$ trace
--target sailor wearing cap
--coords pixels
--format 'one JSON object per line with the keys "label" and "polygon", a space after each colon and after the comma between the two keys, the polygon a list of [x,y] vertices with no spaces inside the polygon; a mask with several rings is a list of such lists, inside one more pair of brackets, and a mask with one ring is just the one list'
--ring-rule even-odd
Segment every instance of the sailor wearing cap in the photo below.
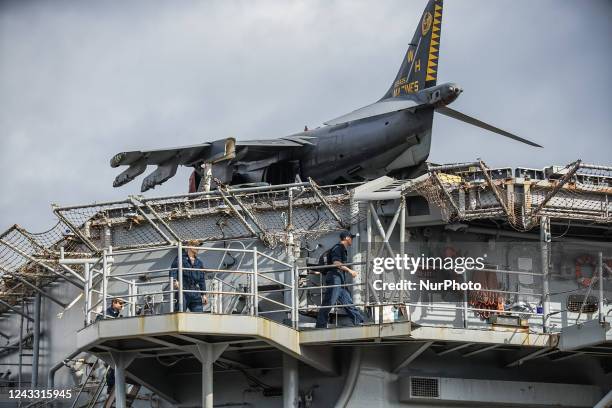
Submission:
{"label": "sailor wearing cap", "polygon": [[[184,291],[206,291],[205,273],[202,269],[204,268],[202,261],[197,257],[198,251],[195,247],[197,247],[201,244],[199,240],[191,240],[186,243],[187,248],[182,251],[182,267],[183,271],[182,275]],[[208,302],[206,295],[202,293],[190,292],[183,292],[183,305],[185,311],[198,312],[202,312],[204,307]],[[178,291],[179,287],[178,270],[178,255],[174,260],[171,267],[170,275],[174,280],[174,288]],[[179,292],[175,292],[175,311],[179,311],[178,293]]]}
{"label": "sailor wearing cap", "polygon": [[347,262],[347,248],[352,245],[353,239],[356,235],[352,234],[348,231],[342,231],[340,234],[340,242],[330,249],[329,256],[329,264],[337,266],[334,268],[329,268],[325,274],[325,286],[335,286],[326,288],[322,302],[321,307],[318,312],[316,328],[326,328],[331,307],[324,307],[338,304],[351,306],[342,306],[355,325],[363,323],[364,317],[362,313],[353,305],[353,301],[350,293],[345,286],[337,286],[346,284],[345,273],[348,272],[354,279],[358,273],[345,265]]}

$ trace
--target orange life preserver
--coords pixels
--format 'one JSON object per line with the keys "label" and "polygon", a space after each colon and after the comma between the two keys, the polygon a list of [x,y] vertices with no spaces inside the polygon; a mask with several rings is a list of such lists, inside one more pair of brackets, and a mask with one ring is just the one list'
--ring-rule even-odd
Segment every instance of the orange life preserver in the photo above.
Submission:
{"label": "orange life preserver", "polygon": [[591,267],[594,272],[596,268],[596,264],[593,258],[589,255],[585,254],[580,256],[576,258],[575,265],[575,271],[576,279],[582,286],[587,287],[590,285],[593,277],[584,277],[582,273],[582,266],[587,265],[591,266]]}

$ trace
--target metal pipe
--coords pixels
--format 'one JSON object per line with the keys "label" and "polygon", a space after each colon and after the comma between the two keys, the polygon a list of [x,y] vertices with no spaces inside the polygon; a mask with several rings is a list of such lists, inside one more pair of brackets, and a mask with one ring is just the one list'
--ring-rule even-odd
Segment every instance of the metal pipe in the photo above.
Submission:
{"label": "metal pipe", "polygon": [[580,168],[590,169],[599,170],[612,171],[612,167],[608,166],[604,166],[591,164],[580,164]]}
{"label": "metal pipe", "polygon": [[179,241],[177,246],[178,254],[178,276],[179,288],[178,295],[179,299],[178,300],[179,312],[184,312],[183,285],[183,251],[182,242]]}
{"label": "metal pipe", "polygon": [[334,219],[338,222],[338,224],[344,227],[342,220],[332,207],[329,204],[319,190],[319,188],[312,178],[308,178],[312,189],[316,196],[331,214]]}
{"label": "metal pipe", "polygon": [[[463,323],[463,327],[467,329],[468,327],[468,317],[469,299],[468,292],[466,288],[463,292],[463,311],[462,315]],[[463,279],[464,283],[467,283],[467,274],[463,274]]]}
{"label": "metal pipe", "polygon": [[144,204],[149,210],[159,221],[173,237],[177,242],[180,241],[180,238],[172,229],[166,222],[154,209],[147,201],[143,201]]}
{"label": "metal pipe", "polygon": [[253,297],[253,308],[252,315],[258,316],[259,312],[259,305],[258,282],[258,253],[256,246],[253,249],[253,287],[252,291]]}
{"label": "metal pipe", "polygon": [[86,263],[84,267],[85,286],[84,291],[85,296],[84,297],[85,325],[88,325],[90,322],[89,315],[90,317],[91,294],[92,294],[90,284],[91,282],[90,275],[91,277],[90,264]]}
{"label": "metal pipe", "polygon": [[[370,272],[370,268],[369,266],[372,261],[372,240],[373,236],[372,231],[372,213],[371,206],[368,205],[366,212],[366,234],[367,244],[366,263],[369,267],[366,267],[366,274],[365,301],[366,305],[369,305],[370,297],[370,278],[369,280]],[[378,302],[378,296],[377,291],[374,291],[374,296]]]}
{"label": "metal pipe", "polygon": [[[512,231],[507,231],[489,228],[466,226],[467,227],[459,229],[462,231],[488,235],[509,237],[524,240],[530,239],[533,240],[540,240],[540,236],[537,234]],[[612,246],[608,243],[600,241],[592,241],[581,239],[576,239],[572,238],[566,239],[566,237],[555,238],[556,241],[563,242],[565,241],[573,243],[601,247],[603,246],[608,247]]]}
{"label": "metal pipe", "polygon": [[103,253],[102,282],[102,313],[103,319],[106,319],[106,308],[107,288],[108,278],[107,280],[108,273],[107,250],[104,248]]}
{"label": "metal pipe", "polygon": [[598,274],[599,282],[599,320],[602,325],[605,321],[605,317],[603,311],[604,305],[604,301],[603,278],[603,256],[601,250],[598,254],[598,270],[599,276]]}
{"label": "metal pipe", "polygon": [[202,363],[202,408],[214,408],[213,382],[213,362],[206,358]]}
{"label": "metal pipe", "polygon": [[[130,297],[138,297],[138,290],[135,281],[132,280],[129,285],[128,290]],[[136,316],[136,304],[137,298],[134,302],[130,302],[130,316]]]}
{"label": "metal pipe", "polygon": [[174,243],[159,227],[148,214],[143,211],[140,207],[140,203],[138,203],[134,197],[130,197],[129,199],[133,206],[135,207],[136,211],[140,213],[151,225],[162,238],[163,239],[169,244],[173,244]]}
{"label": "metal pipe", "polygon": [[80,350],[76,350],[67,356],[62,360],[51,367],[48,373],[47,378],[47,389],[53,389],[54,387],[54,377],[56,372],[61,368],[66,365],[66,362],[72,359],[78,355],[79,353],[80,355]]}
{"label": "metal pipe", "polygon": [[470,167],[476,167],[480,165],[480,161],[475,161],[477,162],[463,163],[453,164],[436,166],[432,165],[429,165],[429,171],[444,171],[462,169],[466,169]]}
{"label": "metal pipe", "polygon": [[284,353],[283,356],[283,408],[298,408],[298,386],[299,382],[298,363],[296,359]]}
{"label": "metal pipe", "polygon": [[175,293],[174,286],[174,278],[172,277],[171,276],[169,280],[170,282],[169,301],[170,308],[169,313],[173,313],[175,311],[175,307],[174,302],[175,304],[174,293]]}
{"label": "metal pipe", "polygon": [[[426,308],[450,310],[462,310],[463,306],[446,306],[431,304],[407,303],[387,302],[379,306],[405,305],[409,306]],[[485,309],[477,308],[469,308],[470,311],[478,311],[489,312],[493,314],[525,315],[534,316],[543,316],[542,314],[535,312],[529,312],[506,310]],[[361,304],[349,303],[351,304],[339,304],[327,306],[312,306],[299,308],[299,310],[314,310],[338,307],[338,308],[350,306],[364,306]]]}
{"label": "metal pipe", "polygon": [[[19,366],[18,371],[18,388],[21,388],[22,384],[22,370],[23,364],[22,366],[23,360],[23,330],[24,318],[25,314],[22,313],[22,315],[20,321],[19,337],[18,354],[19,352],[18,361]],[[22,307],[23,309],[24,302],[22,299]]]}
{"label": "metal pipe", "polygon": [[[261,255],[263,257],[278,263],[282,265],[289,267],[287,268],[292,268],[293,266],[293,265],[272,257],[264,253],[259,253],[259,255]],[[251,250],[244,250],[245,252],[249,252]]]}
{"label": "metal pipe", "polygon": [[335,408],[347,408],[350,398],[353,393],[360,372],[361,366],[362,352],[360,347],[354,347],[350,365],[345,382],[343,389],[334,407]]}
{"label": "metal pipe", "polygon": [[[406,231],[406,197],[402,195],[400,205],[401,209],[400,218],[400,229],[399,233],[400,247],[400,257],[403,259],[405,255]],[[405,268],[401,265],[400,273],[400,277],[402,280],[405,279]],[[404,296],[407,292],[403,290],[399,294],[399,299],[401,303],[404,299]]]}
{"label": "metal pipe", "polygon": [[547,217],[541,217],[540,228],[541,251],[542,273],[542,288],[543,326],[543,332],[548,332],[548,320],[550,312],[549,295],[549,285],[548,276],[550,259],[549,261],[550,251],[549,244],[551,240],[550,227],[550,219]]}
{"label": "metal pipe", "polygon": [[125,366],[121,360],[120,363],[114,365],[115,373],[114,372],[115,380],[114,390],[115,396],[115,404],[116,408],[126,408],[126,385]]}
{"label": "metal pipe", "polygon": [[34,388],[38,387],[39,361],[40,340],[41,308],[41,295],[37,294],[35,298],[34,307],[34,317],[33,340],[32,367],[31,380],[31,387]]}
{"label": "metal pipe", "polygon": [[536,217],[545,206],[570,179],[578,170],[580,166],[581,160],[577,160],[577,161],[567,166],[570,167],[568,171],[558,182],[547,194],[544,198],[539,204],[536,209],[532,211],[531,217]]}
{"label": "metal pipe", "polygon": [[[217,190],[219,191],[223,200],[226,204],[233,212],[236,216],[241,222],[249,231],[253,236],[257,237],[258,235],[254,229],[252,227],[246,220],[238,210],[222,191],[221,189]],[[260,231],[263,233],[263,230]]]}

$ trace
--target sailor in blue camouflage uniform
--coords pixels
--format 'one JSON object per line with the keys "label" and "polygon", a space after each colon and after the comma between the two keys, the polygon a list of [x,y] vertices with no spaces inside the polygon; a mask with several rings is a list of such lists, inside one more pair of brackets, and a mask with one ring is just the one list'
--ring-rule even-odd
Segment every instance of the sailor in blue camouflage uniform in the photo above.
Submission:
{"label": "sailor in blue camouflage uniform", "polygon": [[[182,265],[183,271],[182,275],[183,281],[183,290],[188,291],[195,290],[206,291],[205,272],[201,270],[204,268],[202,261],[197,256],[198,251],[194,248],[188,248],[183,250],[182,257]],[[205,294],[192,292],[183,292],[183,301],[184,311],[199,312],[203,312],[203,305],[207,304],[208,300]],[[170,276],[174,279],[175,298],[175,311],[179,311],[178,291],[179,287],[178,268],[179,260],[177,255],[174,260],[171,266]],[[200,246],[199,240],[192,240],[187,242],[187,247],[195,247]]]}

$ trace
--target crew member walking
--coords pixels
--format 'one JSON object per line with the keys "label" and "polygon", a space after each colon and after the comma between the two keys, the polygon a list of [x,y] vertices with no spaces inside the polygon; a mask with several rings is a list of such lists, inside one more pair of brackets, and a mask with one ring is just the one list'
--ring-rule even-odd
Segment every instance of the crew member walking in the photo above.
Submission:
{"label": "crew member walking", "polygon": [[331,307],[336,304],[347,305],[351,306],[342,306],[346,312],[352,319],[354,326],[363,323],[365,319],[361,311],[352,305],[353,301],[350,293],[346,287],[336,285],[345,285],[345,273],[349,273],[354,279],[358,273],[345,265],[347,262],[347,248],[351,246],[353,241],[354,235],[347,231],[340,232],[340,242],[330,249],[329,257],[330,263],[336,266],[336,268],[328,268],[325,277],[325,286],[335,286],[326,289],[324,295],[321,308],[318,313],[316,327],[319,328],[326,328]]}

